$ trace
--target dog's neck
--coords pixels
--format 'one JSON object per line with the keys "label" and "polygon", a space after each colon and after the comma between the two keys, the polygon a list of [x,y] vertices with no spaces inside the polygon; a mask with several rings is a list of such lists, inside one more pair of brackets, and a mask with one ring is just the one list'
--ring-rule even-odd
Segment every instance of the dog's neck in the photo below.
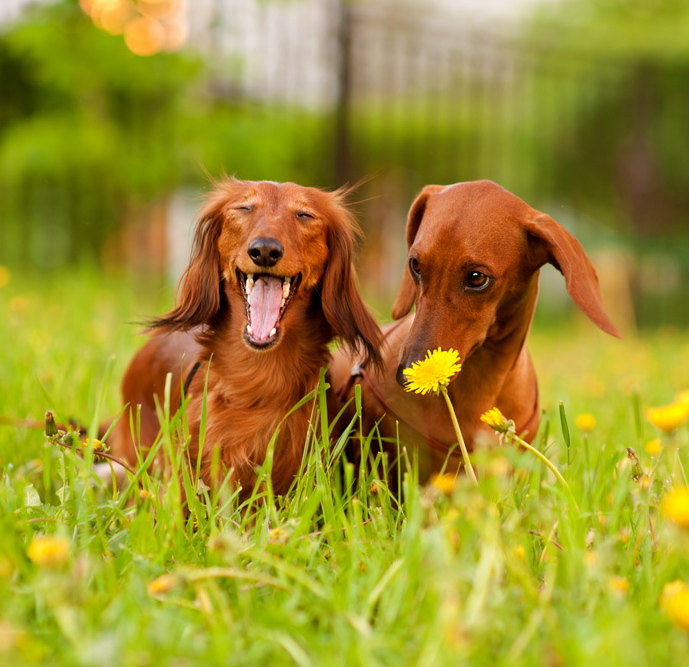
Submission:
{"label": "dog's neck", "polygon": [[[476,406],[482,403],[480,410],[500,406],[503,390],[512,384],[521,382],[521,375],[530,365],[526,342],[535,310],[538,293],[538,277],[536,273],[525,290],[521,299],[510,303],[509,312],[499,311],[495,325],[491,329],[483,344],[463,363],[461,372],[455,381],[449,385],[448,390],[451,398],[459,413],[465,410],[464,406]],[[518,421],[522,415],[505,415]],[[504,405],[507,411],[513,409],[511,405]],[[524,390],[529,389],[524,382]],[[475,414],[470,419],[475,420]]]}
{"label": "dog's neck", "polygon": [[[211,359],[210,372],[212,378],[217,379],[213,386],[221,387],[224,397],[239,407],[255,407],[269,404],[274,411],[279,405],[288,410],[299,400],[316,386],[320,369],[328,365],[331,358],[328,345],[332,337],[331,330],[318,304],[304,300],[293,302],[282,324],[281,338],[276,345],[265,350],[258,350],[249,346],[244,339],[244,329],[246,322],[243,316],[225,318],[222,325],[200,339],[203,350],[202,360]],[[242,299],[230,299],[231,312],[243,313]]]}

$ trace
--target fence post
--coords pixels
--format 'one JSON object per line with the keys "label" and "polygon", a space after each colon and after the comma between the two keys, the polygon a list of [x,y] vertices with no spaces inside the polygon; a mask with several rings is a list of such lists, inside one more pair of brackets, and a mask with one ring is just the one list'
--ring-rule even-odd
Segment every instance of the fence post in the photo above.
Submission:
{"label": "fence post", "polygon": [[338,187],[349,181],[350,173],[349,121],[350,117],[352,65],[351,58],[352,53],[351,44],[351,36],[352,14],[350,5],[348,0],[339,0],[337,34],[336,72],[337,70],[336,87],[334,139],[335,146],[333,172],[335,184]]}

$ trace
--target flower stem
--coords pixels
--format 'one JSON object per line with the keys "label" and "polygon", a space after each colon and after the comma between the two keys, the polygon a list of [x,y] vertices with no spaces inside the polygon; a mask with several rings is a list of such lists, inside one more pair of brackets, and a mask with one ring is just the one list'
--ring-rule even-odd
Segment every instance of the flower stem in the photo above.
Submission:
{"label": "flower stem", "polygon": [[511,433],[511,438],[523,447],[539,458],[550,470],[566,489],[576,508],[579,509],[578,505],[567,482],[559,471],[551,461],[542,453],[537,449],[513,433]]}
{"label": "flower stem", "polygon": [[456,414],[448,393],[446,386],[441,385],[440,390],[447,404],[459,446],[461,450],[464,463],[468,476],[471,478],[475,485],[479,485],[471,462],[469,456],[457,419]]}

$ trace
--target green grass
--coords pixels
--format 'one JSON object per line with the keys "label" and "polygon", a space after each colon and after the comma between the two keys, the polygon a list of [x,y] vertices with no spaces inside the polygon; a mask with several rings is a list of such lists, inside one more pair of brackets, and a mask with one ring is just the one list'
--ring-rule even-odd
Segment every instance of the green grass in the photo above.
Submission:
{"label": "green grass", "polygon": [[[315,395],[314,426],[302,474],[289,497],[272,499],[269,486],[240,509],[230,493],[191,495],[189,518],[182,513],[178,486],[145,472],[140,487],[126,497],[94,482],[89,461],[44,441],[42,430],[0,426],[0,665],[489,665],[684,665],[689,658],[689,635],[673,624],[658,604],[663,585],[676,579],[689,580],[689,538],[659,512],[660,499],[685,474],[689,436],[685,424],[673,438],[663,437],[663,452],[655,459],[646,454],[644,442],[659,435],[643,417],[643,407],[670,402],[677,391],[689,387],[689,338],[674,330],[619,342],[576,320],[556,330],[534,330],[530,345],[540,376],[544,417],[536,444],[560,468],[578,502],[578,511],[558,483],[530,453],[486,447],[473,454],[481,478],[478,489],[462,478],[449,495],[415,482],[412,464],[399,499],[386,490],[382,460],[359,474],[337,454],[342,443],[327,438],[328,423],[319,409],[323,387]],[[145,294],[127,282],[82,272],[56,279],[13,280],[0,291],[1,417],[42,419],[46,409],[54,409],[60,418],[78,416],[90,427],[119,409],[117,385],[128,359],[143,339],[129,322],[166,309],[171,292]],[[33,537],[54,534],[70,544],[66,563],[52,568],[32,562],[26,553]],[[626,447],[634,447],[651,484],[634,481]],[[578,429],[575,418],[584,411],[595,415],[596,425],[589,434]],[[160,447],[167,447],[184,422],[172,417]],[[570,439],[569,452],[562,431],[559,403],[564,403]]]}

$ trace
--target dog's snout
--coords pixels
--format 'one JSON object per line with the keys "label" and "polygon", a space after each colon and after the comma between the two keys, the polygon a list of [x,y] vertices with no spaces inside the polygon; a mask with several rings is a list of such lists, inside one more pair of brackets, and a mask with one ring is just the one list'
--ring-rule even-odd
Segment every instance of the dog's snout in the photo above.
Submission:
{"label": "dog's snout", "polygon": [[248,247],[248,254],[251,259],[257,266],[264,267],[272,267],[284,256],[284,249],[281,243],[277,239],[270,237],[260,237],[252,240]]}

